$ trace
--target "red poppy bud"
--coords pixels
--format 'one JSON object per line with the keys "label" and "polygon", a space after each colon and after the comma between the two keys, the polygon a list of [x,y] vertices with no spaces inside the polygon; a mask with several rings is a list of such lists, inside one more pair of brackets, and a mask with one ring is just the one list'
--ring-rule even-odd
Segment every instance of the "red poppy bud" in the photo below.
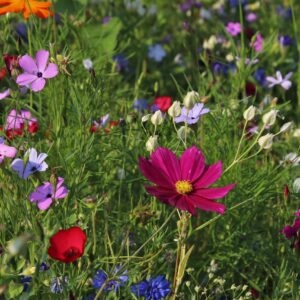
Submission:
{"label": "red poppy bud", "polygon": [[50,246],[48,250],[48,253],[51,258],[67,263],[71,263],[79,258],[83,255],[86,241],[86,235],[83,230],[79,227],[74,226],[66,230],[59,230],[56,234],[51,237],[50,242]]}
{"label": "red poppy bud", "polygon": [[287,199],[288,199],[289,194],[289,190],[288,185],[285,185],[284,188],[284,198]]}
{"label": "red poppy bud", "polygon": [[154,104],[163,112],[167,112],[170,107],[172,103],[172,101],[171,97],[167,96],[162,96],[160,97],[156,97],[154,101]]}

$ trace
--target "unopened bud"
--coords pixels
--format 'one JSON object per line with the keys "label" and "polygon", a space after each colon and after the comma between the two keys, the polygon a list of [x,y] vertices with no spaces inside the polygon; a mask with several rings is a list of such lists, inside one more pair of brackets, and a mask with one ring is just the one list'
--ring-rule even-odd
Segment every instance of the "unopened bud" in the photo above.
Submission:
{"label": "unopened bud", "polygon": [[263,118],[263,123],[266,125],[270,125],[270,126],[274,124],[275,123],[278,111],[273,109],[272,110],[265,114],[264,113],[262,120]]}
{"label": "unopened bud", "polygon": [[247,121],[249,121],[253,119],[255,115],[256,109],[256,108],[252,105],[246,109],[243,114],[244,119]]}
{"label": "unopened bud", "polygon": [[163,120],[163,116],[161,111],[159,110],[157,110],[151,117],[151,121],[154,126],[156,126],[162,124]]}
{"label": "unopened bud", "polygon": [[200,98],[198,93],[194,91],[189,91],[191,92],[188,92],[184,98],[183,103],[185,107],[189,110],[193,108],[196,103],[199,99]]}
{"label": "unopened bud", "polygon": [[291,128],[293,123],[291,122],[286,122],[288,123],[283,124],[281,128],[280,129],[280,133],[283,133],[289,131]]}
{"label": "unopened bud", "polygon": [[263,136],[258,139],[258,143],[262,149],[270,149],[272,147],[274,135],[269,133]]}
{"label": "unopened bud", "polygon": [[300,139],[300,128],[298,128],[296,129],[295,130],[293,134],[293,137],[298,138]]}
{"label": "unopened bud", "polygon": [[151,114],[146,114],[148,115],[143,116],[141,120],[142,120],[143,123],[148,121],[151,116]]}
{"label": "unopened bud", "polygon": [[177,117],[181,114],[181,110],[180,103],[179,101],[175,101],[168,110],[168,114],[173,118]]}
{"label": "unopened bud", "polygon": [[156,135],[154,136],[150,136],[147,142],[146,143],[146,147],[147,151],[151,152],[155,151],[158,146],[158,136]]}

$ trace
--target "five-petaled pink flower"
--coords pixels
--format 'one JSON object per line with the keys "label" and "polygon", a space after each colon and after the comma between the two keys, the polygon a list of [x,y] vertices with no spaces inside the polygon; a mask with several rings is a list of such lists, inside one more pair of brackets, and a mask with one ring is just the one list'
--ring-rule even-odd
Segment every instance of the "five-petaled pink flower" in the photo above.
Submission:
{"label": "five-petaled pink flower", "polygon": [[238,22],[229,22],[226,27],[227,32],[232,36],[236,36],[241,33],[241,24]]}
{"label": "five-petaled pink flower", "polygon": [[20,67],[24,70],[24,73],[18,76],[16,81],[18,85],[30,87],[32,91],[36,92],[41,91],[44,87],[46,83],[46,79],[55,77],[58,73],[58,68],[56,64],[52,63],[48,64],[49,52],[45,50],[39,50],[36,54],[35,59],[28,55],[24,55],[19,59],[19,63]]}
{"label": "five-petaled pink flower", "polygon": [[223,214],[225,211],[225,205],[213,201],[214,199],[223,198],[229,191],[235,187],[235,184],[231,184],[225,187],[219,187],[207,188],[212,184],[218,180],[222,174],[222,163],[221,161],[209,166],[206,165],[204,155],[194,146],[185,150],[178,160],[176,156],[173,152],[166,148],[158,148],[151,156],[150,160],[143,158],[139,158],[139,166],[142,173],[147,179],[155,184],[154,186],[146,186],[146,190],[152,195],[156,197],[164,203],[189,212],[194,215],[196,214],[196,207],[206,211],[214,211]]}
{"label": "five-petaled pink flower", "polygon": [[3,140],[1,138],[0,143],[0,164],[2,163],[5,158],[14,158],[16,156],[17,150],[16,148],[6,145],[5,145]]}

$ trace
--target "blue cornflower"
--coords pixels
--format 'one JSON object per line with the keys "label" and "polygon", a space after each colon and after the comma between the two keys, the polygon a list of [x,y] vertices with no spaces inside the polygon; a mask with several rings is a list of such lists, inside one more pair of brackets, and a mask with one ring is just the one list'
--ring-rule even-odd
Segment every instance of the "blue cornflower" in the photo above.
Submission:
{"label": "blue cornflower", "polygon": [[293,40],[290,36],[286,35],[281,35],[283,36],[279,36],[278,39],[280,45],[284,47],[287,47],[293,45],[294,41]]}
{"label": "blue cornflower", "polygon": [[[120,286],[124,286],[124,284],[128,281],[127,270],[122,273],[121,275],[117,275],[116,278],[107,282],[106,281],[107,280],[108,276],[103,270],[98,270],[95,275],[93,279],[93,286],[94,288],[99,290],[103,285],[106,282],[105,286],[104,291],[109,291],[113,290],[116,292]],[[117,274],[120,269],[120,267],[116,267],[112,274]]]}
{"label": "blue cornflower", "polygon": [[113,55],[113,59],[116,63],[116,68],[118,72],[125,72],[129,71],[129,69],[128,64],[129,64],[127,59],[126,58],[123,54],[118,54],[114,56]]}
{"label": "blue cornflower", "polygon": [[234,63],[226,64],[219,62],[214,62],[212,65],[212,69],[214,73],[214,74],[219,75],[227,75],[230,71],[234,72],[236,68]]}
{"label": "blue cornflower", "polygon": [[143,297],[147,300],[160,300],[166,297],[171,292],[170,283],[168,280],[166,280],[164,275],[160,275],[155,278],[150,278],[135,285],[131,285],[131,292],[137,297]]}
{"label": "blue cornflower", "polygon": [[42,264],[41,262],[40,268],[39,270],[41,271],[39,272],[43,272],[48,270],[51,268],[44,262]]}
{"label": "blue cornflower", "polygon": [[230,7],[237,7],[241,1],[242,6],[246,5],[247,4],[247,0],[230,0],[229,5],[230,3]]}
{"label": "blue cornflower", "polygon": [[254,72],[253,76],[260,85],[265,86],[266,84],[266,77],[265,70],[263,68],[259,68]]}
{"label": "blue cornflower", "polygon": [[23,287],[23,292],[26,292],[28,290],[29,286],[29,285],[32,281],[32,277],[30,276],[23,276],[22,274],[21,279],[21,284],[22,282],[24,289]]}
{"label": "blue cornflower", "polygon": [[134,101],[133,108],[136,110],[141,112],[142,111],[147,110],[148,106],[147,100],[143,98],[139,99],[137,99]]}
{"label": "blue cornflower", "polygon": [[24,23],[18,23],[16,26],[16,31],[20,38],[26,43],[28,43],[27,28],[26,24]]}
{"label": "blue cornflower", "polygon": [[160,44],[156,44],[156,45],[149,46],[148,51],[148,57],[152,59],[157,62],[161,62],[166,55],[166,51],[164,49]]}
{"label": "blue cornflower", "polygon": [[291,19],[292,15],[292,12],[291,7],[286,8],[282,5],[278,5],[276,8],[276,11],[278,15],[279,16],[287,20]]}

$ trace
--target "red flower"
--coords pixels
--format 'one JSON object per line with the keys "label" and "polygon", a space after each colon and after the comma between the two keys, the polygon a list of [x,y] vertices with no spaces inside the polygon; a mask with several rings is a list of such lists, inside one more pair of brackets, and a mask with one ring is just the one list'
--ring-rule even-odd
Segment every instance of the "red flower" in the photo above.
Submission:
{"label": "red flower", "polygon": [[56,234],[51,237],[50,242],[51,245],[48,250],[48,253],[51,258],[67,263],[71,263],[79,258],[83,255],[86,241],[86,235],[80,227],[72,227],[66,230],[59,230]]}
{"label": "red flower", "polygon": [[7,70],[10,76],[12,75],[12,72],[15,73],[19,67],[19,61],[18,56],[14,55],[4,54],[3,57],[3,59],[6,65]]}
{"label": "red flower", "polygon": [[167,96],[162,96],[160,97],[156,97],[154,101],[154,104],[163,112],[167,112],[170,107],[172,103],[172,101],[171,97]]}
{"label": "red flower", "polygon": [[0,71],[0,80],[2,80],[6,75],[6,68],[2,68]]}
{"label": "red flower", "polygon": [[245,89],[246,91],[246,96],[255,96],[256,92],[256,86],[252,83],[251,82],[247,82],[246,85]]}
{"label": "red flower", "polygon": [[287,199],[288,199],[289,195],[289,190],[288,185],[285,185],[284,188],[284,198]]}

